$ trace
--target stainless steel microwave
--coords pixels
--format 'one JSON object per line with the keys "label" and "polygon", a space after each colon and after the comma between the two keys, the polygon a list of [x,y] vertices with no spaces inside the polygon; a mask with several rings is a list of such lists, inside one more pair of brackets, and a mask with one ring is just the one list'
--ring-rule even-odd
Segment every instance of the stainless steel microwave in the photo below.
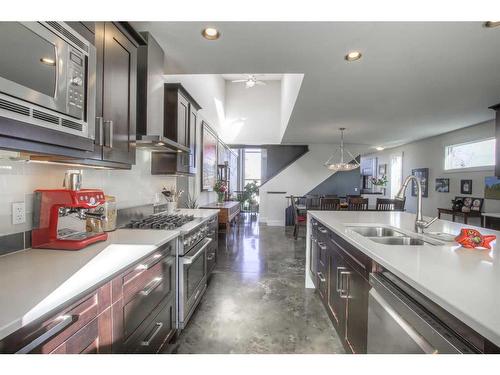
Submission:
{"label": "stainless steel microwave", "polygon": [[0,22],[0,116],[13,119],[38,126],[93,139],[95,132],[95,108],[96,54],[94,46],[63,22]]}

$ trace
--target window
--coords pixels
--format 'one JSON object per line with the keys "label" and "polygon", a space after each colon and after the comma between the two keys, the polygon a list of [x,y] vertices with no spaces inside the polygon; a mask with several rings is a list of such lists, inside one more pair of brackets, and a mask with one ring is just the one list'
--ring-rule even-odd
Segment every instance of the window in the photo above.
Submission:
{"label": "window", "polygon": [[244,177],[243,186],[250,182],[256,181],[260,187],[261,181],[261,149],[244,149]]}
{"label": "window", "polygon": [[472,142],[446,146],[445,151],[445,170],[461,169],[478,167],[495,166],[495,138]]}
{"label": "window", "polygon": [[390,166],[390,190],[392,199],[396,195],[400,188],[402,184],[403,165],[402,164],[402,154],[395,154],[391,155]]}

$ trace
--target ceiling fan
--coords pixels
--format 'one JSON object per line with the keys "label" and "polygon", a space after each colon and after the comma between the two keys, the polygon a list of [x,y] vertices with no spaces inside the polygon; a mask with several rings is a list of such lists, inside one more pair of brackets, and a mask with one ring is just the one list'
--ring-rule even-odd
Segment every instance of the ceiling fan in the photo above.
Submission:
{"label": "ceiling fan", "polygon": [[255,75],[248,74],[246,79],[233,80],[230,82],[237,83],[245,83],[245,87],[247,88],[251,88],[257,85],[261,85],[262,86],[267,84],[263,81],[257,79]]}

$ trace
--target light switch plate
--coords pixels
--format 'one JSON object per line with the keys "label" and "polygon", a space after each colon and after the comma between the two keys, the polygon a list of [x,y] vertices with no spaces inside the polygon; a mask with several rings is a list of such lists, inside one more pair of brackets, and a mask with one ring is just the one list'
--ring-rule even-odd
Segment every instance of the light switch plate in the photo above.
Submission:
{"label": "light switch plate", "polygon": [[20,224],[25,223],[26,219],[25,208],[25,202],[13,202],[12,205],[12,224],[17,225],[15,224]]}

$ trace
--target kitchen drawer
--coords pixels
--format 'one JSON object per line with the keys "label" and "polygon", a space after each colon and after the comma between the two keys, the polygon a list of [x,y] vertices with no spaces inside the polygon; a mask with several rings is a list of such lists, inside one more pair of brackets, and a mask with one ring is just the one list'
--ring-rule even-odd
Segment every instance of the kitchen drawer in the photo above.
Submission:
{"label": "kitchen drawer", "polygon": [[112,302],[114,303],[123,297],[129,299],[135,292],[142,290],[155,276],[152,274],[158,270],[150,271],[167,256],[175,256],[175,247],[173,246],[171,241],[157,250],[151,255],[139,263],[135,265],[126,271],[120,276],[115,278],[112,283]]}
{"label": "kitchen drawer", "polygon": [[97,354],[110,353],[111,351],[112,338],[111,323],[111,309],[107,309],[107,310],[78,331],[67,340],[57,347],[51,354]]}
{"label": "kitchen drawer", "polygon": [[[123,310],[124,334],[125,339],[137,329],[157,305],[166,297],[175,297],[175,257],[164,258],[160,263],[156,264],[145,276],[140,278],[140,282],[134,282],[129,289],[124,288]],[[140,290],[136,287],[142,285]]]}
{"label": "kitchen drawer", "polygon": [[93,293],[52,317],[39,324],[33,324],[21,329],[4,339],[0,345],[0,351],[7,353],[50,353],[85,326],[107,308],[110,306],[111,296],[110,284],[108,283],[93,292]]}
{"label": "kitchen drawer", "polygon": [[157,353],[172,337],[175,333],[176,329],[176,314],[175,297],[173,298],[168,298],[152,313],[153,318],[147,320],[126,343],[126,353]]}

